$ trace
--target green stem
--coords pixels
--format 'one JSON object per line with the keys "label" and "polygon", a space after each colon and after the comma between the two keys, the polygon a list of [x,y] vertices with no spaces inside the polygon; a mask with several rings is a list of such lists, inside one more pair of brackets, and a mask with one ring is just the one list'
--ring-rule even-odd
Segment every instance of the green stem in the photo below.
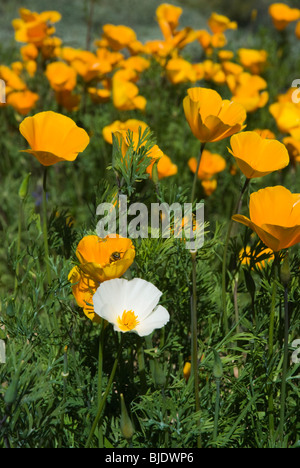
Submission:
{"label": "green stem", "polygon": [[[194,385],[195,403],[195,408],[196,412],[200,412],[199,384],[198,369],[198,357],[197,334],[197,301],[196,278],[196,259],[197,251],[191,251],[192,265],[192,296],[191,319],[191,374],[193,378]],[[197,439],[197,448],[201,448],[202,443],[201,440],[201,432]],[[197,422],[200,430],[200,416]]]}
{"label": "green stem", "polygon": [[20,253],[21,241],[22,219],[23,215],[23,208],[24,200],[21,200],[19,210],[18,228],[17,247],[17,256],[16,275],[15,279],[14,296],[15,296],[17,291],[19,274],[19,270],[20,266],[18,256],[19,258]]}
{"label": "green stem", "polygon": [[44,246],[45,256],[47,275],[48,284],[50,285],[51,283],[51,274],[49,260],[49,254],[48,237],[47,216],[47,203],[46,196],[47,174],[47,167],[44,167],[43,184],[42,209],[43,207],[43,230]]}
{"label": "green stem", "polygon": [[205,143],[201,143],[200,151],[198,157],[196,171],[194,175],[192,190],[191,201],[192,204],[194,201],[195,195],[197,182],[198,176],[199,167],[200,167],[201,158],[205,145]]}
{"label": "green stem", "polygon": [[[274,329],[276,302],[277,289],[276,274],[277,259],[278,259],[277,253],[275,253],[274,268],[274,274],[272,294],[271,305],[270,317],[269,328],[268,351],[268,356],[269,366],[271,366],[271,360],[273,356]],[[269,378],[270,380],[270,384],[268,400],[269,425],[270,434],[272,440],[274,436],[274,413],[273,390],[273,373],[270,368]]]}
{"label": "green stem", "polygon": [[138,342],[137,355],[139,371],[141,388],[141,394],[147,393],[146,392],[147,387],[146,376],[145,363],[143,343],[141,337],[138,337]]}
{"label": "green stem", "polygon": [[219,409],[220,405],[220,378],[216,378],[216,396],[215,407],[214,424],[213,437],[213,441],[216,441],[217,437],[218,429]]}
{"label": "green stem", "polygon": [[[222,299],[223,321],[223,325],[225,333],[227,334],[229,330],[227,313],[226,298],[226,281],[227,259],[227,253],[231,234],[233,225],[233,221],[231,217],[228,227],[225,242],[224,250],[223,254],[222,271]],[[233,214],[239,214],[241,209],[241,205],[243,196],[249,184],[250,179],[246,179],[243,187],[240,193],[236,206]]]}
{"label": "green stem", "polygon": [[85,448],[89,448],[93,435],[100,419],[108,396],[112,386],[113,381],[116,371],[120,356],[121,356],[122,349],[123,343],[123,333],[121,333],[121,337],[118,350],[109,379],[106,388],[105,392],[98,407],[97,415],[96,416],[93,423],[90,433],[86,442]]}
{"label": "green stem", "polygon": [[288,343],[289,329],[288,306],[288,287],[289,286],[285,285],[284,296],[284,313],[285,321],[284,344],[284,351],[283,364],[282,375],[281,390],[280,413],[280,417],[279,434],[281,443],[283,443],[284,433],[285,408],[286,388],[286,377],[287,373],[288,355]]}
{"label": "green stem", "polygon": [[[102,391],[103,369],[103,346],[104,328],[105,328],[104,324],[104,320],[102,318],[101,325],[100,335],[99,342],[98,365],[98,389],[97,387],[98,393],[98,405],[100,406]],[[102,427],[99,427],[99,431],[98,444],[99,448],[103,448],[103,438]]]}

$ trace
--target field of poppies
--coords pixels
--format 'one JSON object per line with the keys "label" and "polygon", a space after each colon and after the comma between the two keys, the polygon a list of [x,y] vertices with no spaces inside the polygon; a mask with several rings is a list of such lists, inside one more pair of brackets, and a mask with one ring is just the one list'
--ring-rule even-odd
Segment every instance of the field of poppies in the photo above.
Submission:
{"label": "field of poppies", "polygon": [[300,186],[300,9],[293,3],[271,3],[266,9],[263,22],[258,23],[257,10],[249,9],[246,26],[214,10],[207,16],[204,29],[182,24],[185,1],[154,5],[152,15],[160,33],[156,38],[143,40],[129,24],[105,23],[94,38],[96,1],[87,2],[86,47],[73,47],[55,32],[63,17],[59,11],[33,11],[25,5],[17,11],[11,25],[11,42],[0,44],[0,237],[0,448],[159,448],[188,450],[202,448],[296,448],[300,446],[299,392],[300,360]]}

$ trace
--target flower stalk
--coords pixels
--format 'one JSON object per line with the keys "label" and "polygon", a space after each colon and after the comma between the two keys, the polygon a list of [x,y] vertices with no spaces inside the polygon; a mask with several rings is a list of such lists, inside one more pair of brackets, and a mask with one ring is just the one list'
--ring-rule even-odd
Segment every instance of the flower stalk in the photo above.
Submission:
{"label": "flower stalk", "polygon": [[115,360],[112,369],[106,388],[106,389],[98,407],[98,410],[91,429],[88,438],[86,442],[85,448],[89,448],[93,436],[96,428],[102,415],[104,407],[106,403],[107,398],[110,392],[113,382],[113,381],[117,368],[121,354],[123,346],[123,333],[121,333],[121,337],[119,342],[119,346]]}
{"label": "flower stalk", "polygon": [[[226,277],[227,255],[228,247],[233,225],[233,219],[231,218],[229,223],[225,241],[223,256],[222,269],[222,298],[223,320],[223,325],[225,333],[228,333],[229,329],[228,322],[226,302]],[[234,212],[234,214],[239,214],[242,204],[242,199],[247,189],[251,179],[246,179],[239,196]]]}
{"label": "flower stalk", "polygon": [[[191,310],[191,376],[193,379],[194,384],[195,406],[196,413],[200,413],[199,383],[198,370],[198,362],[197,327],[197,301],[196,278],[196,259],[197,251],[191,251],[192,267],[192,287]],[[197,440],[197,448],[201,448],[201,434],[199,433]],[[200,430],[200,416],[197,422]]]}

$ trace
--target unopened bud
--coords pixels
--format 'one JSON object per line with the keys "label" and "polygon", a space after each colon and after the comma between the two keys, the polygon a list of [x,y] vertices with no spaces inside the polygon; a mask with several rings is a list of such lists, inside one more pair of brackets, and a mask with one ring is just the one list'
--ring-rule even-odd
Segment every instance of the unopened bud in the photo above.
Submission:
{"label": "unopened bud", "polygon": [[154,376],[155,384],[162,387],[164,386],[166,382],[166,378],[165,373],[160,363],[159,363],[156,358],[154,361]]}
{"label": "unopened bud", "polygon": [[223,373],[223,368],[222,364],[221,359],[218,353],[215,349],[213,349],[214,357],[214,363],[213,370],[213,374],[216,379],[220,379],[222,377]]}
{"label": "unopened bud", "polygon": [[26,177],[23,180],[19,189],[19,197],[23,200],[25,199],[28,193],[28,189],[29,181],[31,174],[32,173],[28,173]]}
{"label": "unopened bud", "polygon": [[158,169],[157,167],[158,161],[155,161],[153,165],[152,170],[151,176],[154,184],[157,185],[159,182]]}
{"label": "unopened bud", "polygon": [[133,424],[128,414],[123,394],[120,394],[121,402],[121,411],[120,426],[121,432],[123,436],[126,440],[130,440],[135,432]]}
{"label": "unopened bud", "polygon": [[290,270],[289,262],[288,253],[287,253],[284,259],[280,269],[280,277],[283,284],[286,285],[290,282],[291,275]]}

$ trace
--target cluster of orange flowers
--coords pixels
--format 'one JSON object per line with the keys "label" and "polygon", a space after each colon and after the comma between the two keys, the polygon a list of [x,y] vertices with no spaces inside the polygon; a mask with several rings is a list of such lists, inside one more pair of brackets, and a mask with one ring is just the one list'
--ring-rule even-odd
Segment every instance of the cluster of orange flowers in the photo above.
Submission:
{"label": "cluster of orange flowers", "polygon": [[[202,79],[219,84],[226,84],[234,99],[243,104],[249,113],[263,106],[268,102],[267,82],[258,75],[263,71],[267,61],[267,54],[264,50],[240,49],[237,54],[237,61],[233,62],[234,52],[224,49],[227,43],[225,31],[237,29],[237,24],[226,17],[213,12],[208,21],[209,30],[195,30],[189,27],[178,29],[182,8],[164,3],[156,9],[156,19],[160,27],[163,38],[142,43],[138,40],[135,32],[127,26],[108,24],[103,26],[102,36],[94,42],[95,51],[76,49],[64,46],[62,40],[54,35],[55,31],[54,24],[61,20],[61,15],[53,10],[39,14],[21,7],[20,17],[13,21],[16,41],[24,43],[20,51],[22,60],[12,63],[10,67],[0,67],[0,76],[7,84],[7,104],[13,106],[20,114],[25,115],[34,107],[39,96],[26,88],[26,78],[35,76],[38,66],[45,75],[59,105],[69,111],[76,110],[80,106],[82,91],[87,92],[93,103],[100,103],[111,101],[118,110],[144,110],[147,103],[145,97],[140,95],[138,83],[142,73],[150,67],[152,58],[160,63],[169,81],[174,84],[183,83],[193,83]],[[182,50],[192,42],[197,42],[206,55],[206,59],[199,63],[192,63],[181,56]],[[214,50],[218,51],[219,61],[216,62],[209,58]]]}
{"label": "cluster of orange flowers", "polygon": [[[204,88],[190,88],[183,102],[185,116],[194,135],[201,143],[208,143],[221,140],[230,136],[231,149],[228,150],[233,156],[239,168],[248,180],[265,176],[275,171],[281,170],[289,165],[290,159],[286,146],[274,138],[268,138],[267,132],[249,131],[243,131],[246,117],[245,109],[239,104],[233,101],[223,100],[216,91]],[[249,227],[256,232],[265,245],[275,252],[288,248],[300,242],[300,193],[293,194],[286,188],[280,185],[273,187],[267,187],[251,194],[249,207],[250,213],[250,219],[240,214],[233,215],[233,219]]]}

